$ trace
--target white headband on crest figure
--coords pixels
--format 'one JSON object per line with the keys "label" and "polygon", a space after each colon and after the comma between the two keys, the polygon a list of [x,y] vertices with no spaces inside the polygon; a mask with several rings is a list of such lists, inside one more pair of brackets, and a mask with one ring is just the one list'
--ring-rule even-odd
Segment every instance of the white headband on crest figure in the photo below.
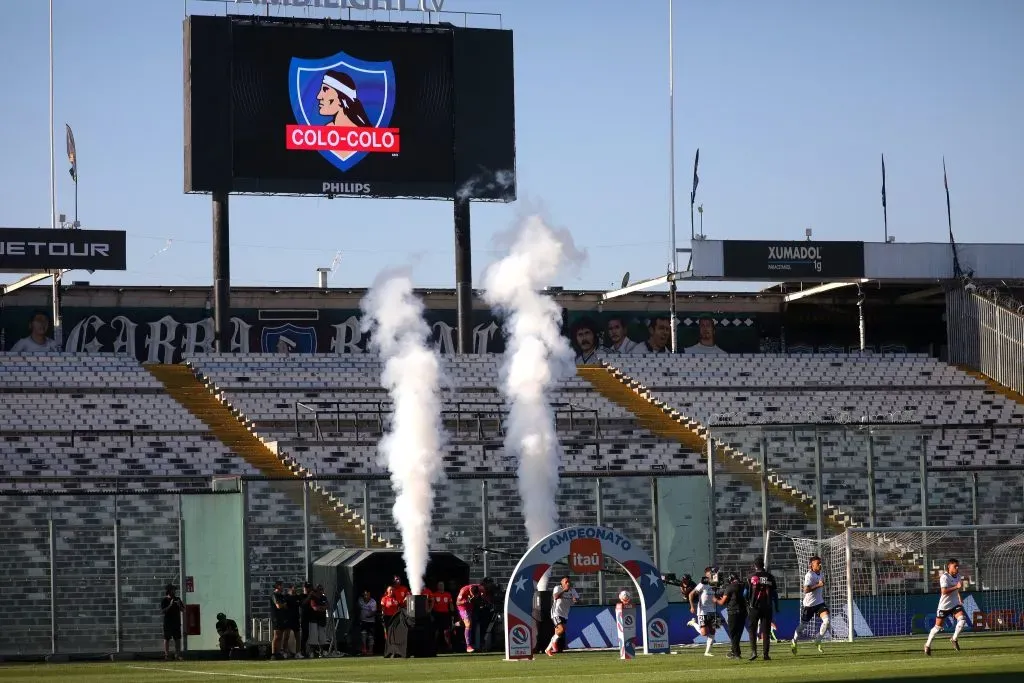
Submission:
{"label": "white headband on crest figure", "polygon": [[329,74],[325,74],[323,78],[323,84],[347,96],[353,101],[357,100],[356,90],[344,84],[340,81]]}

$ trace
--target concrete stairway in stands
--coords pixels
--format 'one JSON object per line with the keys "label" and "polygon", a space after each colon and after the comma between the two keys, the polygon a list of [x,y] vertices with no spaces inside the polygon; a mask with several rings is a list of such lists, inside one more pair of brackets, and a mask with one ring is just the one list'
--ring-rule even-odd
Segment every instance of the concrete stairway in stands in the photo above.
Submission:
{"label": "concrete stairway in stands", "polygon": [[[639,382],[613,366],[581,366],[577,368],[578,375],[586,380],[604,397],[618,404],[635,415],[639,424],[663,438],[675,440],[697,452],[707,453],[706,428],[698,421],[685,416],[667,404],[657,399]],[[758,491],[761,486],[761,465],[758,460],[731,446],[718,445],[715,449],[716,470],[729,474]],[[815,496],[797,488],[769,468],[767,478],[769,493],[793,505],[809,522],[817,519]],[[824,503],[822,516],[826,533],[839,534],[847,527],[863,526],[839,507]],[[894,540],[881,534],[876,537],[877,544],[898,555],[910,567],[919,568],[924,558],[912,549],[903,547]]]}
{"label": "concrete stairway in stands", "polygon": [[982,372],[971,369],[965,366],[957,366],[958,369],[971,376],[984,381],[990,390],[1020,405],[1024,405],[1024,396]]}
{"label": "concrete stairway in stands", "polygon": [[[290,477],[299,480],[308,476],[306,472],[297,469],[272,451],[222,402],[206,387],[187,365],[152,364],[146,366],[149,372],[162,383],[170,396],[207,425],[212,433],[234,453],[268,477]],[[365,539],[365,526],[361,517],[332,494],[313,482],[309,487],[309,500],[311,511],[344,543],[352,547],[363,546]],[[302,493],[287,482],[278,488],[297,504],[302,506]],[[371,526],[371,545],[384,548],[388,543],[372,534]]]}
{"label": "concrete stairway in stands", "polygon": [[[708,447],[703,428],[652,396],[640,383],[613,367],[584,366],[578,368],[578,374],[589,382],[603,396],[625,408],[635,415],[639,424],[663,438],[676,440],[696,452],[707,453]],[[760,488],[760,463],[755,459],[744,455],[732,447],[720,446],[715,451],[716,467],[756,489]],[[789,485],[769,471],[768,482],[771,493],[793,503],[811,520],[817,519],[813,498]],[[829,520],[838,531],[845,527],[849,520],[844,518]]]}

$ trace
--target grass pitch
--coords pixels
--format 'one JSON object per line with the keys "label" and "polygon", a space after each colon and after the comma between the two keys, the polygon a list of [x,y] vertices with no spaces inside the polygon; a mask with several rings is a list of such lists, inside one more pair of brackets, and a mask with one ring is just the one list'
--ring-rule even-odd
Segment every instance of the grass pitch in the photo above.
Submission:
{"label": "grass pitch", "polygon": [[627,662],[620,661],[616,652],[567,653],[552,659],[542,656],[533,662],[506,662],[499,655],[460,655],[421,660],[386,660],[379,658],[347,658],[323,660],[210,662],[205,661],[93,663],[58,665],[0,665],[0,681],[99,683],[110,681],[148,683],[175,683],[187,681],[279,681],[305,683],[374,683],[412,681],[436,681],[440,683],[482,683],[513,679],[521,681],[612,682],[736,681],[816,683],[820,681],[893,681],[938,682],[969,679],[981,683],[1024,681],[1024,635],[962,637],[960,653],[954,652],[947,639],[936,639],[931,658],[923,655],[923,638],[825,644],[825,654],[819,654],[805,641],[795,657],[784,642],[772,647],[772,662],[727,659],[727,648],[715,646],[714,657],[703,657],[703,648],[683,648],[670,656],[642,656]]}

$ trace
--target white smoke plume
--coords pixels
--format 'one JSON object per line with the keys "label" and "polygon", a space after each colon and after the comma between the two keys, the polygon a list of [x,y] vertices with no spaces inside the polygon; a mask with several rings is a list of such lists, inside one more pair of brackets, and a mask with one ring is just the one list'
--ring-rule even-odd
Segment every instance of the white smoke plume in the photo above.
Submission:
{"label": "white smoke plume", "polygon": [[500,197],[508,194],[515,182],[515,173],[510,170],[489,171],[482,169],[479,173],[472,177],[461,186],[456,193],[457,198],[464,200],[482,196],[490,198],[496,195]]}
{"label": "white smoke plume", "polygon": [[484,299],[493,310],[503,317],[507,340],[502,375],[502,391],[509,409],[506,426],[505,449],[518,458],[518,483],[530,546],[556,529],[557,514],[556,499],[561,448],[557,438],[554,412],[547,393],[558,381],[574,373],[574,354],[561,330],[562,314],[560,306],[542,290],[551,284],[565,265],[580,265],[586,256],[576,248],[568,231],[549,228],[538,215],[527,218],[511,235],[509,255],[489,267],[484,274]]}
{"label": "white smoke plume", "polygon": [[389,391],[394,406],[390,428],[379,444],[380,453],[391,474],[392,485],[396,492],[393,515],[401,533],[404,559],[412,593],[417,596],[422,588],[427,566],[434,496],[434,486],[443,476],[442,450],[444,441],[440,389],[442,371],[440,357],[429,341],[431,331],[423,316],[425,304],[414,294],[411,277],[407,271],[386,271],[379,276],[361,304],[364,313],[363,332],[371,332],[370,349],[379,354],[383,367],[380,383]]}

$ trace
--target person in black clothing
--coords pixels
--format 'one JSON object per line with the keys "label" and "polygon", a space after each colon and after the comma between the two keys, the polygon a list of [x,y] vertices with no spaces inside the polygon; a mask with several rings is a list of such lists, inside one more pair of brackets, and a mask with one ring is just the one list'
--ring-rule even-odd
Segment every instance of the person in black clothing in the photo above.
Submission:
{"label": "person in black clothing", "polygon": [[318,633],[316,649],[316,655],[321,657],[327,626],[327,614],[329,605],[324,588],[320,583],[312,591],[311,607],[312,609],[312,623],[317,627]]}
{"label": "person in black clothing", "polygon": [[737,658],[741,656],[740,643],[743,631],[748,618],[746,599],[744,594],[745,588],[739,576],[732,573],[728,578],[726,584],[716,602],[720,606],[726,606],[728,619],[728,632],[731,644],[731,649],[728,658]]}
{"label": "person in black clothing", "polygon": [[285,637],[285,650],[289,652],[293,658],[299,658],[303,656],[297,648],[300,642],[302,587],[297,585],[289,588],[286,598]]}
{"label": "person in black clothing", "polygon": [[754,562],[754,573],[748,578],[746,587],[749,604],[749,619],[748,630],[753,652],[750,658],[751,662],[757,658],[757,641],[759,634],[763,642],[764,660],[770,660],[769,652],[771,627],[773,614],[773,609],[778,612],[779,604],[776,579],[770,572],[766,571],[763,557],[758,556]]}
{"label": "person in black clothing", "polygon": [[679,584],[680,591],[684,599],[684,602],[687,602],[689,598],[689,594],[696,588],[696,583],[690,574],[684,574],[679,580]]}
{"label": "person in black clothing", "polygon": [[272,634],[271,653],[271,657],[281,657],[285,638],[286,622],[287,602],[283,587],[283,581],[275,581],[273,591],[270,600],[272,626],[273,636]]}
{"label": "person in black clothing", "polygon": [[303,586],[303,594],[301,600],[301,629],[300,652],[304,656],[309,658],[308,645],[311,627],[315,623],[314,616],[315,616],[313,604],[315,597],[312,584],[306,582]]}
{"label": "person in black clothing", "polygon": [[244,643],[239,633],[237,623],[232,619],[228,619],[224,613],[217,613],[216,629],[219,636],[219,647],[224,655],[229,656],[232,649],[244,647]]}
{"label": "person in black clothing", "polygon": [[481,582],[482,591],[473,604],[474,619],[473,623],[478,630],[479,646],[484,651],[489,651],[493,640],[490,628],[494,617],[497,597],[497,586],[491,577],[484,577]]}
{"label": "person in black clothing", "polygon": [[184,605],[181,599],[176,596],[176,586],[170,583],[165,586],[165,596],[162,600],[160,606],[163,618],[163,651],[165,660],[169,659],[169,644],[172,639],[174,641],[175,659],[182,660],[181,651],[181,639],[182,635],[181,620]]}

